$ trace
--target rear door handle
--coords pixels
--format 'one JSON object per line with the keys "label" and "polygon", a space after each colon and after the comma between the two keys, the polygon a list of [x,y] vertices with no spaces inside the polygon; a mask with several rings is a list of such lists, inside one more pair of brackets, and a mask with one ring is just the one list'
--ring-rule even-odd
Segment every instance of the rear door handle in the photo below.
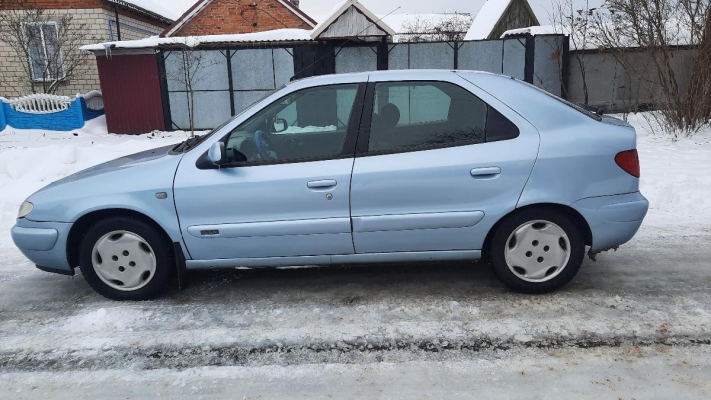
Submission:
{"label": "rear door handle", "polygon": [[482,168],[475,168],[470,171],[471,176],[477,179],[492,179],[498,177],[501,173],[501,169],[498,167],[486,167]]}
{"label": "rear door handle", "polygon": [[315,181],[310,181],[307,183],[307,187],[313,189],[324,189],[334,187],[338,184],[336,180],[317,180]]}

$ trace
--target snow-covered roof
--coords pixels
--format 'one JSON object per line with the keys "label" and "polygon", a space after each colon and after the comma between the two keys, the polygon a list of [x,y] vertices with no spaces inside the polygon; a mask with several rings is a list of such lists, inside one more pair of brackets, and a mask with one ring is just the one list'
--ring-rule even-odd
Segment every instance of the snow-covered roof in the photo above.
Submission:
{"label": "snow-covered roof", "polygon": [[[465,40],[482,40],[487,39],[500,21],[514,0],[488,0],[477,14],[472,23],[471,27],[465,36]],[[522,0],[524,5],[535,18],[535,16],[527,0]]]}
{"label": "snow-covered roof", "polygon": [[159,4],[157,0],[105,0],[109,3],[124,7],[139,13],[144,14],[157,19],[162,20],[168,23],[171,23],[180,15],[176,12],[168,9]]}
{"label": "snow-covered roof", "polygon": [[488,0],[477,14],[470,29],[465,37],[465,40],[482,40],[487,38],[491,33],[512,2],[512,0]]}
{"label": "snow-covered roof", "polygon": [[218,44],[241,43],[264,42],[290,42],[311,41],[310,35],[311,31],[302,29],[279,29],[277,30],[240,34],[213,35],[180,37],[169,37],[165,38],[157,36],[137,40],[125,41],[117,41],[83,46],[80,50],[89,51],[104,51],[108,49],[142,49],[174,46],[178,45],[183,46],[194,47],[204,44]]}
{"label": "snow-covered roof", "polygon": [[[159,35],[162,37],[169,37],[179,30],[210,4],[214,0],[197,0],[195,4],[191,7],[183,14],[170,26],[166,30]],[[299,18],[313,28],[318,23],[288,0],[276,0],[295,14]],[[146,1],[154,1],[152,0],[143,0]]]}
{"label": "snow-covered roof", "polygon": [[569,31],[562,27],[558,28],[552,25],[545,25],[543,26],[536,26],[514,29],[505,31],[501,36],[502,39],[508,37],[522,35],[530,35],[534,36],[539,35],[562,34],[568,35]]}
{"label": "snow-covered roof", "polygon": [[[356,0],[344,0],[334,6],[328,17],[315,26],[314,30],[312,32],[311,37],[315,39],[325,31],[352,7],[365,17],[370,26],[373,26],[381,31],[386,33],[391,36],[395,36],[395,31],[379,17],[374,14],[360,3]],[[356,35],[361,32],[351,32],[351,36]]]}
{"label": "snow-covered roof", "polygon": [[[542,35],[565,35],[570,37],[570,50],[598,50],[605,47],[605,44],[600,41],[599,37],[604,35],[599,32],[600,27],[596,26],[590,26],[586,32],[579,28],[573,30],[568,26],[543,25],[509,30],[503,33],[501,38],[512,37],[523,35],[529,35],[533,36]],[[668,44],[676,46],[685,46],[695,44],[690,31],[687,27],[689,22],[676,19],[667,20],[666,39]],[[633,37],[629,37],[620,35],[617,45],[623,48],[635,48],[644,47]],[[604,30],[613,30],[614,26],[604,25]]]}

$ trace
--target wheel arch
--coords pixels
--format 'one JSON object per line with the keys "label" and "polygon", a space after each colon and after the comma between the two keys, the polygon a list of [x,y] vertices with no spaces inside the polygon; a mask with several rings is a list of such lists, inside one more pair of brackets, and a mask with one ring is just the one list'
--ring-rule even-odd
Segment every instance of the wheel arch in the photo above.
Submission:
{"label": "wheel arch", "polygon": [[507,214],[498,220],[488,232],[482,248],[482,258],[487,258],[493,236],[498,228],[504,220],[525,210],[536,209],[544,209],[553,210],[561,213],[570,218],[579,229],[584,238],[586,245],[591,246],[593,240],[591,228],[586,220],[578,211],[571,207],[566,205],[555,203],[536,203],[517,208]]}
{"label": "wheel arch", "polygon": [[150,217],[140,212],[128,209],[113,208],[92,211],[80,217],[72,226],[68,235],[66,249],[67,255],[67,259],[71,268],[76,268],[79,264],[79,246],[84,234],[92,225],[101,220],[114,217],[130,217],[141,221],[156,229],[166,242],[166,245],[173,243],[171,238],[163,227]]}

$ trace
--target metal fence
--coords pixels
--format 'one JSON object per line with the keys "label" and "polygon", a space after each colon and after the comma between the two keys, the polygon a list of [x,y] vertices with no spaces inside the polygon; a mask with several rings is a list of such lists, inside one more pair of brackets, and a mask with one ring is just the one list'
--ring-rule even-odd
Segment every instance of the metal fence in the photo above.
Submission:
{"label": "metal fence", "polygon": [[[562,93],[565,60],[566,40],[564,36],[543,36],[534,38],[530,37],[496,40],[457,42],[409,43],[380,43],[306,44],[288,47],[279,46],[260,48],[207,49],[197,51],[205,61],[200,69],[205,76],[193,85],[195,129],[212,129],[294,77],[381,70],[412,69],[455,69],[478,70],[503,74],[531,82],[557,95]],[[159,56],[163,61],[164,96],[168,99],[166,106],[166,126],[175,129],[190,129],[189,111],[191,96],[186,83],[184,53],[180,51],[163,51]]]}

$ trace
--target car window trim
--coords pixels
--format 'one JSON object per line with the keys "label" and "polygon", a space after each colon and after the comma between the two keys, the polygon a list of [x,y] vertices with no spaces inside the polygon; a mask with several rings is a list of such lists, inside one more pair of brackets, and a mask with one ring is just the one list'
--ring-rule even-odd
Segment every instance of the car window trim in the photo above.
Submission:
{"label": "car window trim", "polygon": [[[214,165],[207,160],[207,150],[196,160],[196,167],[199,169],[215,169],[245,167],[301,163],[342,159],[353,158],[355,153],[357,140],[361,123],[360,123],[364,109],[364,103],[367,87],[367,82],[353,82],[351,83],[340,83],[308,87],[285,95],[259,110],[258,113],[268,108],[281,101],[285,98],[301,91],[319,88],[325,88],[335,86],[354,85],[358,85],[355,98],[352,107],[345,138],[341,153],[326,156],[316,157],[308,157],[278,160],[245,161],[229,163],[218,166]],[[231,131],[218,140],[223,143],[232,132]]]}

